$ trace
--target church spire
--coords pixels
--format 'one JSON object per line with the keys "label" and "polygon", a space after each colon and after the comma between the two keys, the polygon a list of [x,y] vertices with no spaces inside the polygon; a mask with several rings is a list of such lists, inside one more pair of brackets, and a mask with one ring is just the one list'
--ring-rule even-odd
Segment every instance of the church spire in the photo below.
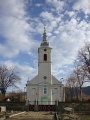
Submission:
{"label": "church spire", "polygon": [[44,31],[43,36],[43,40],[41,44],[41,46],[49,46],[49,43],[47,42],[47,38],[45,24],[44,27]]}
{"label": "church spire", "polygon": [[44,26],[44,30],[43,37],[43,41],[47,41],[47,38],[45,25]]}

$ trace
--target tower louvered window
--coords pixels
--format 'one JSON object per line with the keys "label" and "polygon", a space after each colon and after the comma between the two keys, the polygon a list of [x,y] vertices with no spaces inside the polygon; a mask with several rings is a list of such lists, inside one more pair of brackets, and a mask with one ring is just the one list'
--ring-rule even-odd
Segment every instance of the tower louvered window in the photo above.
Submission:
{"label": "tower louvered window", "polygon": [[44,61],[47,61],[47,54],[44,54]]}

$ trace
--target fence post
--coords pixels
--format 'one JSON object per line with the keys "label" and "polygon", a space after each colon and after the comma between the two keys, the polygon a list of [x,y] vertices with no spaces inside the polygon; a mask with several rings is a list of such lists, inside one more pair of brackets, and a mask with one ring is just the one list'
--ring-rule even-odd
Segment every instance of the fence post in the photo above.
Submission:
{"label": "fence post", "polygon": [[57,113],[58,111],[58,100],[55,100],[55,107]]}
{"label": "fence post", "polygon": [[54,120],[59,120],[57,113],[55,113],[54,116]]}

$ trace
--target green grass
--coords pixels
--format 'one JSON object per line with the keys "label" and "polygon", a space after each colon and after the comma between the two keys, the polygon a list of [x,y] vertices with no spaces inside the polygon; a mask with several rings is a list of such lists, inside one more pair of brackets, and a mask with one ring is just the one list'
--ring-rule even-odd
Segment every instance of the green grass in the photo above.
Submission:
{"label": "green grass", "polygon": [[86,120],[90,120],[90,116],[86,116],[85,119]]}
{"label": "green grass", "polygon": [[87,115],[85,115],[81,117],[82,119],[83,120],[90,120],[90,115],[85,116]]}

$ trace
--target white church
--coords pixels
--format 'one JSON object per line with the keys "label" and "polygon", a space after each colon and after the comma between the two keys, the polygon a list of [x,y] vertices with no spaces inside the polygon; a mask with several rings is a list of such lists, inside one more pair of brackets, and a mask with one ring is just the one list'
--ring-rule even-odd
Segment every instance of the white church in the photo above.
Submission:
{"label": "white church", "polygon": [[26,85],[27,95],[26,104],[34,104],[36,100],[37,102],[38,100],[38,104],[48,104],[50,105],[55,104],[55,101],[65,101],[65,97],[64,88],[63,84],[52,75],[52,61],[51,57],[52,49],[49,45],[48,40],[47,42],[47,37],[45,27],[44,28],[43,39],[39,48],[38,49],[38,76],[37,74],[34,78],[29,81],[28,80]]}

